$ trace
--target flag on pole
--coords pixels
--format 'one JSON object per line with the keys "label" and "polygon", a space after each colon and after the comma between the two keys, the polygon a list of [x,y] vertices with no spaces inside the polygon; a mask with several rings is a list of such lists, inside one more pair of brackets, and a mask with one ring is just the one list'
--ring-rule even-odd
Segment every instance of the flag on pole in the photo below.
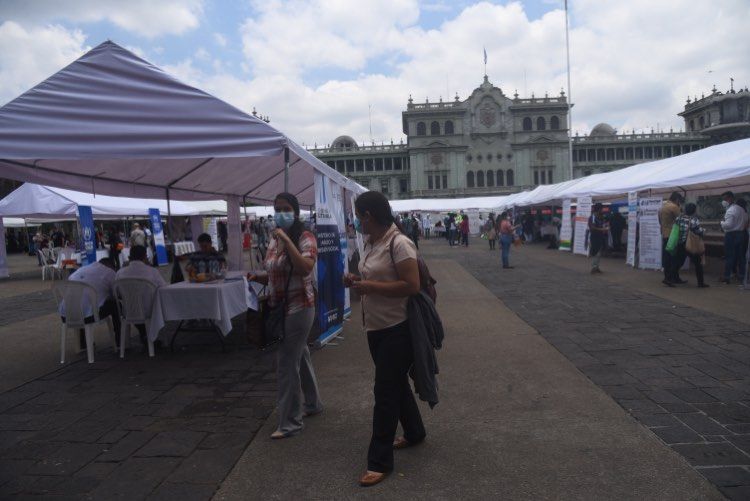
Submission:
{"label": "flag on pole", "polygon": [[487,62],[487,55],[486,48],[483,48],[484,54],[484,63],[486,66]]}

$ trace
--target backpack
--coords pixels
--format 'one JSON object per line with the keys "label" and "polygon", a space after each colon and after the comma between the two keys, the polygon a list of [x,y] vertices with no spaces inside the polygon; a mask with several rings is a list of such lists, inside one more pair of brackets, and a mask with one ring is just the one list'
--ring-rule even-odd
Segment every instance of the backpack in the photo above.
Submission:
{"label": "backpack", "polygon": [[[420,290],[425,292],[431,299],[434,304],[436,304],[437,294],[435,286],[437,282],[431,275],[428,267],[426,263],[419,252],[417,252],[417,260],[420,282]],[[389,251],[391,259],[395,267],[395,262],[393,250],[394,242],[398,235],[390,240]],[[402,236],[408,238],[407,236],[402,234]]]}

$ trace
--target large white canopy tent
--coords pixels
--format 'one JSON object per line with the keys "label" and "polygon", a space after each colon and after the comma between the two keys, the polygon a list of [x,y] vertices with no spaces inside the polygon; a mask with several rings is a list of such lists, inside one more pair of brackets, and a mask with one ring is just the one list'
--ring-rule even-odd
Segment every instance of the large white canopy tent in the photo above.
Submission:
{"label": "large white canopy tent", "polygon": [[[76,219],[78,215],[78,206],[91,206],[93,215],[97,218],[106,218],[134,216],[147,216],[149,209],[156,208],[165,216],[167,212],[167,203],[163,200],[105,196],[29,183],[25,183],[0,201],[0,216],[36,219]],[[226,202],[221,200],[216,201],[176,201],[171,203],[171,214],[181,216],[199,215],[206,216],[226,216]]]}
{"label": "large white canopy tent", "polygon": [[230,266],[239,266],[241,249],[239,234],[239,207],[241,199],[260,204],[272,202],[277,192],[288,191],[296,195],[304,206],[314,206],[314,177],[316,172],[355,193],[361,192],[360,187],[322,162],[270,125],[200,90],[183,83],[113,42],[106,41],[80,58],[0,109],[0,172],[6,178],[105,195],[173,200],[213,200],[221,197],[228,201]]}
{"label": "large white canopy tent", "polygon": [[457,198],[451,199],[442,198],[426,199],[416,199],[394,200],[390,201],[392,210],[397,213],[404,212],[443,212],[474,209],[487,210],[492,210],[503,205],[508,196],[491,196],[489,197]]}

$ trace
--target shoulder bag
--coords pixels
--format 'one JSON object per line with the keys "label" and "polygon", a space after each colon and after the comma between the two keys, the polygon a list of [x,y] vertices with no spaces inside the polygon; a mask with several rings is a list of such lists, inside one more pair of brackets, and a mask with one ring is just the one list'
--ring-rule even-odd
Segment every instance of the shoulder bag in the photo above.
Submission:
{"label": "shoulder bag", "polygon": [[691,230],[688,230],[686,242],[686,253],[697,256],[703,255],[705,252],[705,244],[701,236],[695,233]]}

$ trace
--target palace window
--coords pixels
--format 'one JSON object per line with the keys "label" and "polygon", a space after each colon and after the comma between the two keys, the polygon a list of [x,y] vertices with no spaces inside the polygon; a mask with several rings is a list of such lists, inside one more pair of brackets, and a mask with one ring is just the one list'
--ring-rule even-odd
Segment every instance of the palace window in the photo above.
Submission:
{"label": "palace window", "polygon": [[469,171],[468,173],[467,171],[467,187],[470,188],[474,188],[475,184],[474,179],[474,173],[473,171]]}
{"label": "palace window", "polygon": [[692,119],[689,121],[689,125],[690,131],[694,131],[695,129],[695,124],[694,119]]}
{"label": "palace window", "polygon": [[559,130],[560,128],[560,121],[558,117],[556,116],[552,116],[550,122],[550,129],[555,130]]}
{"label": "palace window", "polygon": [[440,135],[440,126],[438,122],[434,120],[431,124],[430,129],[430,134],[433,135]]}
{"label": "palace window", "polygon": [[496,176],[497,186],[504,186],[504,173],[502,169],[500,169],[496,171]]}
{"label": "palace window", "polygon": [[534,185],[539,185],[539,172],[536,170],[534,170],[533,177]]}
{"label": "palace window", "polygon": [[495,171],[489,170],[488,169],[486,176],[487,187],[492,187],[495,185],[494,172]]}
{"label": "palace window", "polygon": [[644,155],[646,159],[650,159],[653,158],[653,154],[652,147],[645,147]]}
{"label": "palace window", "polygon": [[605,152],[606,151],[602,148],[596,150],[596,157],[597,161],[605,161],[606,156]]}
{"label": "palace window", "polygon": [[344,173],[346,168],[345,167],[345,163],[343,160],[339,160],[337,161],[336,162],[336,168],[339,172]]}
{"label": "palace window", "polygon": [[615,158],[615,153],[614,149],[610,148],[609,147],[606,151],[606,157],[608,161],[613,161]]}
{"label": "palace window", "polygon": [[662,158],[662,150],[661,146],[655,146],[653,147],[654,153],[654,158]]}
{"label": "palace window", "polygon": [[480,170],[481,171],[477,171],[476,176],[477,187],[484,187],[484,171]]}
{"label": "palace window", "polygon": [[522,127],[524,131],[531,131],[532,129],[532,119],[529,117],[525,117],[523,120]]}
{"label": "palace window", "polygon": [[429,176],[428,177],[428,189],[432,190],[433,188],[434,190],[433,176],[431,175]]}
{"label": "palace window", "polygon": [[588,154],[588,161],[596,161],[596,151],[593,149],[589,149],[587,150]]}
{"label": "palace window", "polygon": [[418,122],[417,125],[417,134],[418,136],[422,136],[426,135],[426,126],[424,122]]}
{"label": "palace window", "polygon": [[683,145],[682,148],[682,152],[683,154],[691,152],[690,151],[690,146],[688,145]]}
{"label": "palace window", "polygon": [[445,133],[446,135],[450,134],[454,134],[454,125],[452,121],[448,120],[445,124]]}
{"label": "palace window", "polygon": [[619,160],[624,160],[624,152],[623,148],[617,148],[616,151],[616,159]]}
{"label": "palace window", "polygon": [[393,164],[394,170],[402,170],[402,159],[399,157],[397,157],[393,159]]}
{"label": "palace window", "polygon": [[365,160],[365,170],[368,171],[374,171],[373,160],[372,158],[368,158],[366,159]]}
{"label": "palace window", "polygon": [[392,166],[393,160],[391,157],[386,157],[384,160],[385,166],[385,170],[388,171],[392,170]]}
{"label": "palace window", "polygon": [[349,172],[354,172],[354,160],[346,160],[346,171]]}
{"label": "palace window", "polygon": [[375,170],[378,171],[383,171],[383,159],[381,158],[375,158]]}
{"label": "palace window", "polygon": [[385,194],[389,193],[389,180],[387,179],[381,179],[380,182],[381,192]]}
{"label": "palace window", "polygon": [[628,160],[632,160],[634,157],[633,148],[631,147],[629,147],[625,149],[626,159]]}
{"label": "palace window", "polygon": [[671,146],[664,146],[663,149],[664,157],[667,158],[671,157],[672,156],[671,152],[672,150]]}
{"label": "palace window", "polygon": [[442,179],[443,188],[446,189],[448,188],[448,176],[443,174]]}
{"label": "palace window", "polygon": [[547,180],[549,184],[553,184],[553,170],[549,169],[547,175]]}
{"label": "palace window", "polygon": [[435,178],[435,189],[440,189],[441,187],[441,179],[439,175],[436,175]]}
{"label": "palace window", "polygon": [[536,122],[537,126],[537,130],[542,131],[542,130],[546,130],[546,121],[544,117],[538,117]]}
{"label": "palace window", "polygon": [[508,169],[506,172],[506,182],[507,186],[513,186],[514,184],[514,173],[512,169]]}
{"label": "palace window", "polygon": [[584,171],[583,175],[585,176],[589,176],[593,173],[592,172],[591,170],[588,170]]}
{"label": "palace window", "polygon": [[636,147],[635,150],[635,158],[638,159],[643,159],[643,148],[641,147]]}
{"label": "palace window", "polygon": [[406,179],[400,179],[399,182],[399,187],[400,193],[406,193],[408,188]]}
{"label": "palace window", "polygon": [[[366,170],[364,166],[364,162],[363,159],[355,159],[356,171],[360,172],[364,170]],[[371,168],[368,170],[372,170]]]}
{"label": "palace window", "polygon": [[578,150],[576,154],[579,162],[584,162],[587,160],[586,155],[586,150],[582,149],[580,150]]}
{"label": "palace window", "polygon": [[705,128],[705,119],[702,115],[699,119],[699,128],[701,129]]}

